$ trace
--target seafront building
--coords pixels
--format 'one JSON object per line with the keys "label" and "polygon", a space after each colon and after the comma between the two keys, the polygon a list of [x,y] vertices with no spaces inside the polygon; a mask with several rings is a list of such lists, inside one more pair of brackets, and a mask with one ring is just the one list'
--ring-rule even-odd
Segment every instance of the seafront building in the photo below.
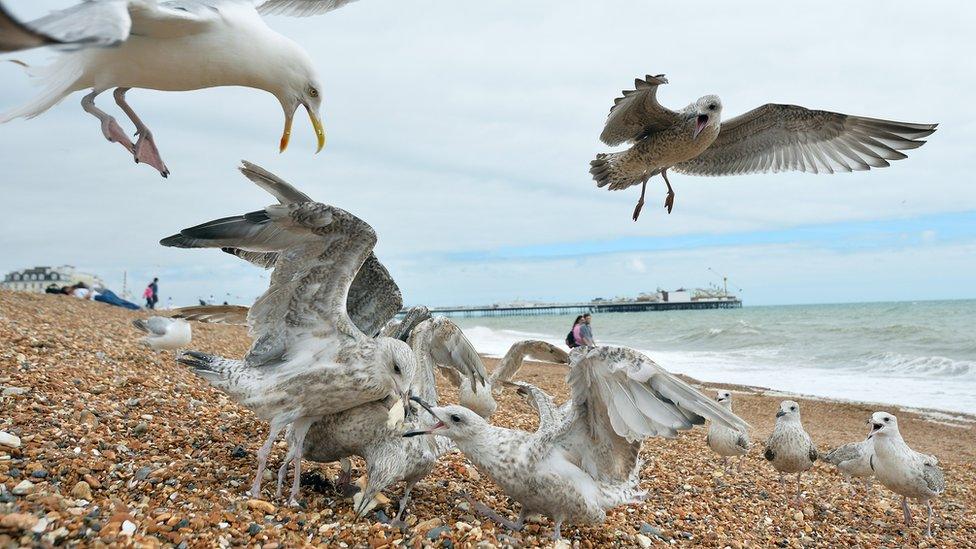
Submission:
{"label": "seafront building", "polygon": [[0,288],[8,290],[38,293],[44,293],[46,288],[52,285],[57,287],[73,285],[80,282],[92,287],[103,287],[104,283],[97,275],[77,271],[74,266],[63,265],[58,267],[37,266],[19,271],[14,271],[6,274],[0,284]]}

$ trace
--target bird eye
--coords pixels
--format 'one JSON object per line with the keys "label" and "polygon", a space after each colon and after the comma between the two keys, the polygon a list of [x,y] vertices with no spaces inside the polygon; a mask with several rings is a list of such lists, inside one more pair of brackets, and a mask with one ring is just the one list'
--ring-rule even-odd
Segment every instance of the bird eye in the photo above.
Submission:
{"label": "bird eye", "polygon": [[460,416],[456,414],[452,414],[451,417],[452,422],[456,423],[460,423],[461,422],[461,418]]}
{"label": "bird eye", "polygon": [[318,97],[319,93],[317,89],[314,87],[310,87],[308,91],[309,95],[314,98]]}
{"label": "bird eye", "polygon": [[399,366],[395,364],[394,367],[394,371],[398,374],[402,373],[401,372],[401,370]]}
{"label": "bird eye", "polygon": [[717,108],[715,104],[713,103],[714,104],[709,104],[708,107],[709,110],[715,110]]}
{"label": "bird eye", "polygon": [[890,421],[889,418],[884,418],[885,423],[886,422],[889,422]]}
{"label": "bird eye", "polygon": [[790,410],[792,411],[796,411],[796,407],[791,407]]}

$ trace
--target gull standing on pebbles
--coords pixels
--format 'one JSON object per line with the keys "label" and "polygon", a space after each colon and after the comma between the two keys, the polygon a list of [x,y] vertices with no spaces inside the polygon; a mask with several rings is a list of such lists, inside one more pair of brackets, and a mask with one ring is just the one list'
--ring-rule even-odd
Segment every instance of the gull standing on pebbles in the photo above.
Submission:
{"label": "gull standing on pebbles", "polygon": [[[284,110],[285,124],[279,147],[283,152],[289,143],[293,117],[299,106],[306,107],[321,151],[326,139],[320,116],[322,84],[306,51],[291,39],[268,28],[260,14],[276,14],[302,16],[323,13],[342,6],[353,0],[108,0],[90,0],[27,23],[16,21],[0,4],[0,52],[50,45],[68,49],[49,67],[28,67],[28,72],[45,87],[33,101],[0,116],[0,123],[39,116],[76,90],[92,90],[80,101],[84,110],[99,120],[103,134],[110,142],[120,143],[137,163],[147,163],[166,177],[170,174],[159,153],[150,130],[127,102],[124,95],[133,88],[167,91],[186,91],[222,86],[243,86],[264,90],[276,96]],[[115,119],[94,105],[96,96],[113,87],[115,102],[134,124],[138,138],[133,143]]]}
{"label": "gull standing on pebbles", "polygon": [[[870,462],[874,452],[874,442],[870,434],[865,440],[845,444],[824,455],[823,460],[836,466],[839,472],[848,480],[854,477],[863,479],[866,498],[870,491],[871,479],[874,475]],[[851,493],[854,494],[854,489],[851,485]]]}
{"label": "gull standing on pebbles", "polygon": [[[282,202],[251,213],[223,218],[190,228],[160,241],[164,246],[230,248],[244,253],[277,254],[269,288],[253,305],[248,314],[249,328],[254,341],[243,362],[191,351],[184,354],[180,361],[271,425],[268,437],[259,451],[257,472],[250,494],[258,498],[267,459],[277,435],[289,425],[293,431],[295,479],[291,495],[294,503],[300,484],[301,447],[309,427],[319,418],[377,400],[391,404],[391,413],[403,408],[416,365],[411,347],[396,338],[370,338],[357,327],[346,312],[351,284],[370,257],[377,238],[373,230],[366,222],[337,207],[301,199],[306,197],[279,179],[247,163],[242,170],[252,179],[257,178]],[[378,321],[377,330],[387,321]]]}
{"label": "gull standing on pebbles", "polygon": [[899,431],[897,417],[885,412],[875,412],[870,419],[872,428],[870,438],[873,442],[874,453],[870,460],[870,465],[880,483],[901,496],[905,525],[912,525],[912,515],[907,502],[908,498],[917,499],[925,503],[927,508],[926,536],[931,536],[932,509],[931,500],[945,492],[945,479],[935,457],[914,451],[906,444]]}
{"label": "gull standing on pebbles", "polygon": [[635,90],[625,90],[614,102],[600,137],[605,144],[612,146],[628,143],[630,148],[619,152],[598,154],[589,171],[599,187],[619,190],[641,184],[641,196],[632,215],[636,222],[643,205],[647,181],[654,175],[661,174],[669,190],[664,205],[670,214],[674,200],[674,192],[667,176],[668,169],[691,175],[714,176],[789,171],[820,173],[849,172],[889,166],[889,161],[907,158],[901,150],[915,149],[926,142],[919,140],[933,133],[938,124],[916,124],[861,117],[782,104],[766,104],[722,123],[722,103],[717,95],[706,95],[677,112],[660,105],[656,97],[658,86],[669,83],[663,74],[635,80]]}
{"label": "gull standing on pebbles", "polygon": [[[409,432],[404,436],[435,434],[451,439],[475,466],[490,477],[513,499],[522,505],[518,521],[513,523],[500,517],[479,503],[475,508],[513,529],[521,529],[526,514],[539,512],[555,520],[554,539],[560,539],[563,521],[604,522],[606,509],[643,500],[645,493],[639,490],[640,449],[643,439],[654,436],[671,437],[708,419],[742,430],[749,428],[745,422],[690,386],[661,368],[647,357],[631,349],[612,347],[577,348],[572,353],[568,381],[571,388],[572,400],[565,414],[555,413],[551,401],[535,408],[546,413],[535,433],[493,426],[476,413],[463,406],[432,407],[417,399],[437,422],[428,428]],[[536,388],[529,396],[544,394]]]}
{"label": "gull standing on pebbles", "polygon": [[783,474],[796,473],[797,477],[796,501],[801,500],[801,473],[810,469],[818,457],[818,452],[810,437],[803,428],[798,405],[795,401],[788,400],[782,402],[776,416],[776,422],[773,432],[767,440],[764,456],[780,474],[779,483],[783,484]]}
{"label": "gull standing on pebbles", "polygon": [[[736,429],[731,429],[721,423],[713,422],[709,426],[706,438],[707,444],[712,450],[723,458],[723,469],[725,469],[730,456],[739,456],[737,471],[741,471],[742,463],[751,446],[751,442],[747,433]],[[716,397],[716,401],[732,413],[732,392],[725,390],[719,390]]]}
{"label": "gull standing on pebbles", "polygon": [[154,350],[177,350],[185,347],[191,342],[192,332],[190,324],[185,319],[154,316],[147,319],[139,319],[131,321],[134,327],[146,334],[141,341]]}

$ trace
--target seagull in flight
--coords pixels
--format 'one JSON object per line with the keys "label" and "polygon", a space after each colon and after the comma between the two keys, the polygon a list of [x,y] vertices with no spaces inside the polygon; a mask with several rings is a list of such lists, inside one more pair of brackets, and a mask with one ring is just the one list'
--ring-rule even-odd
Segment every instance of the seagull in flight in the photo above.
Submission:
{"label": "seagull in flight", "polygon": [[[50,46],[64,51],[49,67],[26,67],[29,75],[36,78],[44,89],[30,102],[0,115],[0,122],[37,117],[77,90],[90,90],[80,101],[84,110],[99,120],[104,138],[123,146],[136,162],[148,164],[166,178],[170,172],[160,155],[151,131],[126,100],[126,93],[133,88],[167,91],[187,91],[222,86],[241,86],[262,89],[276,96],[286,116],[278,150],[285,151],[290,139],[294,114],[301,105],[308,113],[317,138],[317,153],[325,146],[326,136],[321,119],[322,85],[309,55],[298,43],[268,27],[260,15],[269,14],[304,16],[332,11],[354,0],[89,0],[29,22],[20,22],[0,2],[0,53]],[[135,126],[136,141],[132,142],[117,120],[95,105],[95,97],[112,88],[115,101]]]}
{"label": "seagull in flight", "polygon": [[668,169],[689,175],[718,176],[790,171],[818,173],[853,172],[889,166],[891,161],[907,158],[901,151],[918,148],[926,142],[921,139],[935,132],[937,124],[907,123],[810,109],[794,105],[769,103],[723,122],[721,99],[716,95],[705,95],[677,112],[661,105],[656,98],[658,87],[669,82],[663,74],[635,80],[635,89],[622,91],[622,96],[615,99],[600,137],[609,146],[630,144],[624,151],[598,154],[590,164],[590,172],[598,187],[619,190],[641,184],[641,195],[633,213],[633,221],[637,220],[643,206],[647,180],[660,173],[668,189],[664,207],[671,213],[675,194],[668,178]]}

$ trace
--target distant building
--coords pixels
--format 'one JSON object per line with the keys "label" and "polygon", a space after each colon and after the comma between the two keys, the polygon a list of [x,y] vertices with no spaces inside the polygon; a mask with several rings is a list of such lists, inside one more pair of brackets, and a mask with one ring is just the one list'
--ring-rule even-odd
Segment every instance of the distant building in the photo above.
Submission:
{"label": "distant building", "polygon": [[8,273],[0,284],[0,288],[8,290],[42,293],[52,284],[59,287],[73,285],[80,282],[84,283],[90,287],[99,287],[104,286],[103,281],[95,275],[76,271],[74,267],[69,265],[64,265],[59,267],[52,267],[40,266]]}

